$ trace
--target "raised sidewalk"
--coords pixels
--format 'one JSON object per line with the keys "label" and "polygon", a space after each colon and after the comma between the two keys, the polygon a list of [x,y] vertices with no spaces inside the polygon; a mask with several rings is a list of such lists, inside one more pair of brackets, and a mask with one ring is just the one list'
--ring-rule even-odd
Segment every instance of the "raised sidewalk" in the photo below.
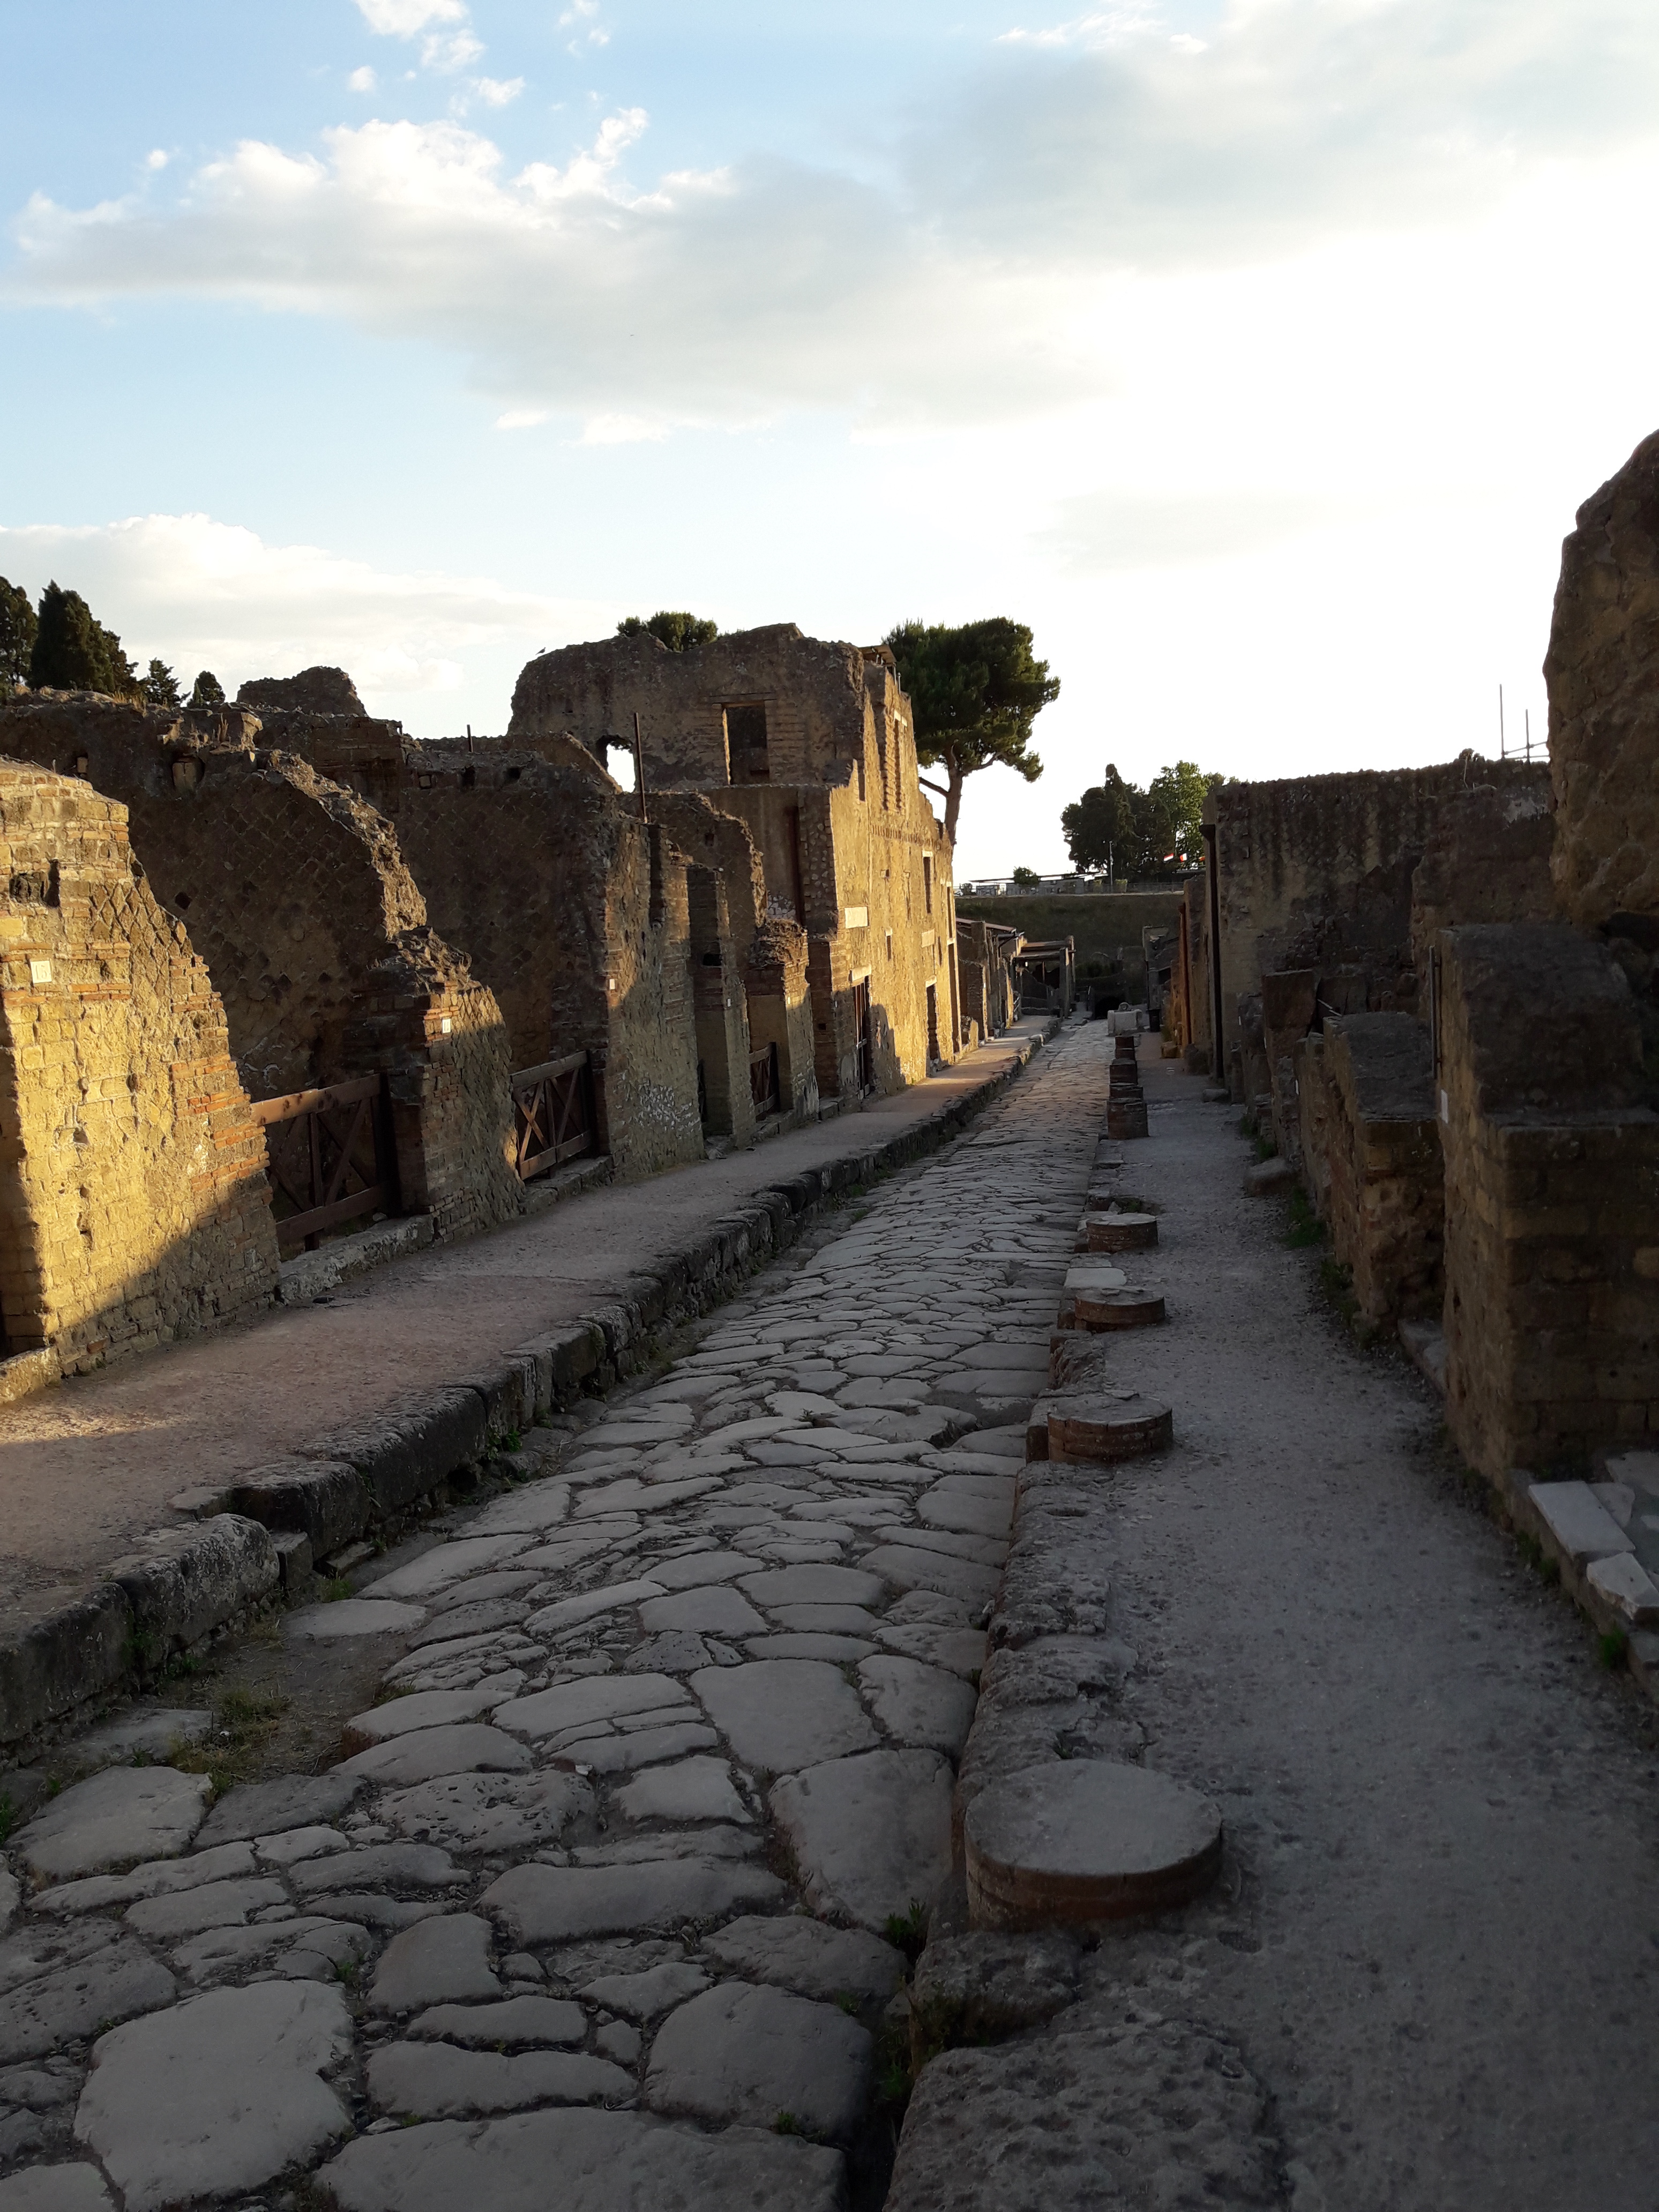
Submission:
{"label": "raised sidewalk", "polygon": [[274,1595],[281,1581],[307,1580],[313,1560],[410,1508],[505,1435],[642,1363],[654,1334],[710,1305],[840,1193],[943,1145],[1020,1069],[1058,1024],[1039,1018],[1019,1024],[938,1077],[838,1119],[647,1181],[591,1190],[486,1237],[407,1255],[309,1304],[277,1309],[249,1326],[203,1336],[0,1409],[0,1761],[93,1703],[138,1686],[178,1653]]}

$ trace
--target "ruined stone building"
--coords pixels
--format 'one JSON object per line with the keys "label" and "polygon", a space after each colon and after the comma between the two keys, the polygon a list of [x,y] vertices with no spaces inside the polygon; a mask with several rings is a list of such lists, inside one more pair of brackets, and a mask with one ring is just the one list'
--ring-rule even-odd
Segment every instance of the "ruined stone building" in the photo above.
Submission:
{"label": "ruined stone building", "polygon": [[326,775],[368,797],[392,824],[434,923],[496,995],[515,1072],[586,1054],[599,1144],[624,1175],[645,1174],[703,1156],[708,1139],[750,1143],[757,1133],[816,1119],[818,1105],[805,973],[805,934],[798,923],[768,915],[762,865],[745,826],[696,794],[657,794],[644,816],[583,744],[564,734],[426,744],[409,739],[397,725],[312,705],[273,710],[261,684],[262,710],[289,745]]}
{"label": "ruined stone building", "polygon": [[963,1027],[982,1040],[1001,1033],[1018,1016],[1018,1000],[1013,964],[1024,942],[1023,933],[1016,927],[959,915],[957,921],[957,966]]}
{"label": "ruined stone building", "polygon": [[263,1306],[277,1279],[277,1249],[265,1176],[265,1143],[232,1055],[225,1008],[180,920],[165,911],[131,857],[125,808],[77,780],[0,760],[0,1314],[7,1356],[36,1355],[46,1375],[97,1364]]}
{"label": "ruined stone building", "polygon": [[1222,787],[1211,795],[1207,830],[1220,1027],[1203,1039],[1237,1097],[1251,1103],[1311,1194],[1365,1322],[1432,1329],[1449,1425],[1466,1458],[1495,1480],[1518,1467],[1537,1476],[1587,1472],[1610,1449],[1659,1449],[1659,480],[1657,436],[1583,508],[1565,544],[1546,671],[1551,698],[1549,766],[1463,757],[1442,768]]}
{"label": "ruined stone building", "polygon": [[466,1233],[511,1218],[522,1202],[514,1170],[507,1042],[499,1007],[459,952],[435,933],[390,824],[374,808],[295,756],[262,750],[257,720],[240,711],[149,710],[94,695],[42,692],[0,702],[0,757],[32,762],[84,781],[125,807],[134,855],[161,907],[185,923],[223,1006],[239,1079],[252,1099],[269,1102],[355,1081],[380,1080],[385,1126],[380,1139],[364,1121],[362,1164],[386,1194],[381,1211],[429,1213],[440,1235]]}
{"label": "ruined stone building", "polygon": [[959,1055],[963,1031],[950,843],[920,790],[911,712],[890,653],[806,638],[791,623],[730,635],[684,653],[672,653],[648,632],[569,647],[537,657],[523,670],[514,695],[510,740],[572,735],[596,757],[633,744],[637,718],[648,810],[659,793],[696,793],[746,827],[761,862],[767,920],[793,924],[805,933],[817,1090],[825,1100],[896,1091]]}

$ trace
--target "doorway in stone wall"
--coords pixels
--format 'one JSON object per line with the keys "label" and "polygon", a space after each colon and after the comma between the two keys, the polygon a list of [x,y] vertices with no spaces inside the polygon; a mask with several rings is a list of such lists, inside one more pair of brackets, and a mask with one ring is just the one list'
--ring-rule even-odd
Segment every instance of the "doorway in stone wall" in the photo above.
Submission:
{"label": "doorway in stone wall", "polygon": [[928,1066],[930,1073],[942,1064],[939,1030],[937,985],[932,981],[926,985],[927,1032]]}
{"label": "doorway in stone wall", "polygon": [[860,1095],[873,1089],[873,1054],[869,982],[866,977],[852,984],[852,1006],[855,1041],[857,1086]]}

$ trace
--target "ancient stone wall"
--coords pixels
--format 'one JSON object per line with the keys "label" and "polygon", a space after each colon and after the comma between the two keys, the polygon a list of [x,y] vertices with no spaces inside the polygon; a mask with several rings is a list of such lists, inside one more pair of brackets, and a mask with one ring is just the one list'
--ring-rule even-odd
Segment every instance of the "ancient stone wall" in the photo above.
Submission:
{"label": "ancient stone wall", "polygon": [[1430,953],[1441,929],[1465,923],[1543,921],[1556,918],[1551,864],[1555,830],[1553,793],[1547,766],[1507,763],[1501,783],[1481,781],[1449,799],[1429,830],[1411,885],[1411,934],[1413,964],[1419,978],[1419,1012],[1426,1016],[1429,1008],[1422,980],[1427,974]]}
{"label": "ancient stone wall", "polygon": [[782,623],[726,635],[683,653],[671,652],[648,632],[574,645],[538,656],[525,666],[515,689],[509,730],[512,735],[571,733],[602,758],[608,742],[632,745],[635,714],[640,716],[648,788],[814,782],[839,763],[849,775],[860,754],[865,724],[864,656],[854,647],[806,638],[794,624]]}
{"label": "ancient stone wall", "polygon": [[1548,786],[1542,767],[1483,760],[1470,753],[1443,767],[1218,786],[1206,803],[1216,827],[1224,1067],[1237,1052],[1237,1090],[1244,1099],[1267,1098],[1280,1148],[1295,1157],[1297,1116],[1289,1090],[1294,1042],[1308,1026],[1364,1011],[1427,1015],[1428,988],[1422,959],[1434,930],[1455,922],[1547,915]]}
{"label": "ancient stone wall", "polygon": [[1563,917],[1588,927],[1603,927],[1617,915],[1659,918],[1659,433],[1644,440],[1623,467],[1578,509],[1574,530],[1565,539],[1544,672],[1548,684],[1550,762],[1556,799],[1555,884]]}
{"label": "ancient stone wall", "polygon": [[1221,948],[1223,1044],[1227,1053],[1241,1039],[1239,1001],[1256,991],[1261,974],[1305,968],[1316,971],[1320,1007],[1329,1013],[1389,1011],[1424,1012],[1411,940],[1413,875],[1448,808],[1480,785],[1494,788],[1505,811],[1518,795],[1537,793],[1540,772],[1521,763],[1492,763],[1470,754],[1442,766],[1217,786],[1206,799],[1206,817],[1215,823]]}
{"label": "ancient stone wall", "polygon": [[646,823],[587,750],[567,737],[403,744],[396,805],[398,839],[435,922],[499,1000],[515,1070],[586,1051],[595,1074],[604,1142],[620,1176],[643,1175],[704,1156],[697,1104],[697,1022],[689,969],[692,947],[685,858],[656,824]]}
{"label": "ancient stone wall", "polygon": [[1343,1016],[1327,1025],[1322,1052],[1297,1064],[1322,1095],[1303,1104],[1303,1114],[1319,1128],[1321,1211],[1328,1224],[1334,1257],[1351,1269],[1353,1295],[1360,1314],[1375,1324],[1438,1311],[1442,1296],[1443,1173],[1428,1024],[1401,1012]]}
{"label": "ancient stone wall", "polygon": [[1445,1328],[1448,1421],[1466,1458],[1492,1477],[1516,1465],[1538,1473],[1578,1467],[1601,1443],[1651,1444],[1659,1433],[1659,1116],[1642,1103],[1641,1026],[1625,975],[1607,948],[1560,924],[1454,927],[1439,937],[1438,1084],[1445,1162]]}
{"label": "ancient stone wall", "polygon": [[81,781],[0,761],[0,1302],[8,1352],[51,1346],[65,1369],[85,1370],[260,1308],[277,1280],[277,1250],[264,1170],[265,1144],[232,1059],[224,1008],[180,921],[165,914],[132,858],[125,808]]}
{"label": "ancient stone wall", "polygon": [[[806,931],[799,920],[773,913],[763,858],[745,821],[696,793],[653,793],[647,796],[648,809],[691,862],[715,872],[729,927],[730,944],[721,939],[723,966],[715,971],[708,962],[713,941],[693,951],[693,978],[702,994],[699,1032],[712,1032],[716,982],[725,1004],[718,1010],[729,1023],[736,1012],[744,1016],[741,1044],[734,1025],[724,1049],[734,1054],[777,1048],[781,1115],[796,1122],[816,1119],[819,1103],[813,1046],[813,1020],[808,981]],[[727,1121],[710,1127],[746,1139],[740,1101]]]}
{"label": "ancient stone wall", "polygon": [[894,1091],[958,1054],[962,1027],[950,845],[920,789],[909,706],[888,652],[807,639],[792,624],[733,635],[685,653],[673,653],[645,634],[567,647],[528,663],[514,694],[512,736],[538,741],[568,730],[592,750],[632,739],[634,713],[640,714],[647,799],[666,789],[696,789],[745,825],[763,870],[767,918],[799,921],[812,942],[806,966],[812,998],[815,1080],[822,1096],[855,1097],[863,1085],[854,992],[866,990],[869,1081],[877,1091]]}
{"label": "ancient stone wall", "polygon": [[460,956],[434,933],[389,823],[375,810],[296,757],[256,750],[246,716],[234,713],[210,722],[89,696],[40,692],[0,703],[0,752],[80,775],[126,805],[133,847],[164,909],[185,921],[223,1002],[240,1077],[250,1097],[264,1099],[384,1071],[387,1080],[404,1207],[432,1212],[440,1234],[460,1234],[511,1217],[522,1202],[511,1158],[509,1056],[499,1007]]}

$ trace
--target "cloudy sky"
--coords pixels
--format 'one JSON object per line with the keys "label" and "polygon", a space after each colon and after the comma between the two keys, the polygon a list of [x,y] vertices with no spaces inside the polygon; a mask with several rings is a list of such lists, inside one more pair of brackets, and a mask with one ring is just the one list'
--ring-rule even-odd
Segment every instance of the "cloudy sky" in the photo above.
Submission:
{"label": "cloudy sky", "polygon": [[1018,0],[568,0],[61,1],[8,12],[8,128],[0,140],[0,368],[9,434],[0,484],[0,571],[36,592],[50,575],[81,589],[134,653],[239,680],[325,659],[349,665],[372,706],[422,735],[501,727],[526,654],[665,604],[867,643],[901,618],[1026,620],[1064,688],[1039,725],[1040,783],[993,771],[969,787],[958,873],[1064,865],[1058,811],[1111,759],[1138,781],[1177,757],[1252,777],[1430,761],[1497,746],[1497,685],[1542,734],[1542,659],[1560,541],[1575,508],[1659,421],[1659,10],[1627,0],[1135,0],[1068,16]]}

